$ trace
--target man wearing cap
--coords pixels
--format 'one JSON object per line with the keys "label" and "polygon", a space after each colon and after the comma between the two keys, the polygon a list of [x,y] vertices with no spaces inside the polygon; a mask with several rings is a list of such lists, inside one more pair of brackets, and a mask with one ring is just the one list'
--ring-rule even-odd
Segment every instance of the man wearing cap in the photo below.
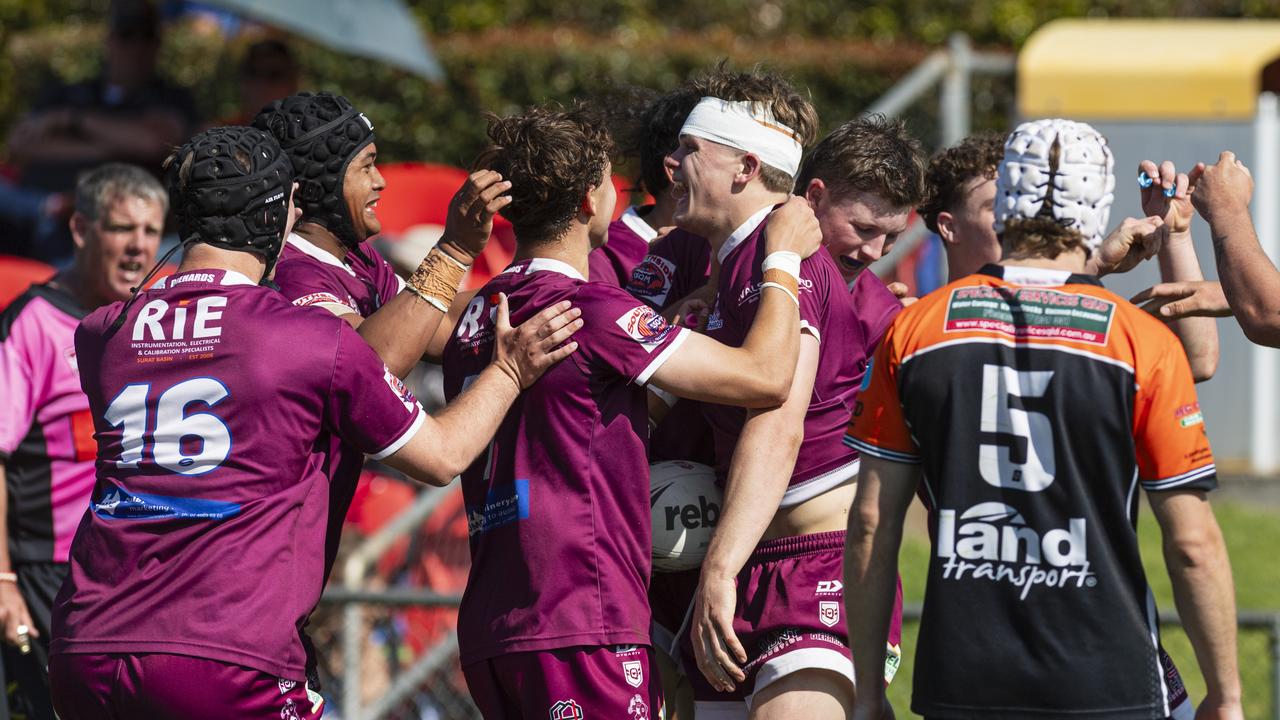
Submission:
{"label": "man wearing cap", "polygon": [[[260,283],[271,274],[285,236],[294,220],[292,166],[272,137],[250,127],[221,127],[199,134],[171,156],[168,180],[186,252],[178,272],[154,288],[100,309],[85,319],[75,334],[77,355],[98,443],[98,472],[90,504],[72,543],[69,574],[54,604],[50,672],[55,707],[63,720],[130,718],[320,717],[322,701],[303,682],[313,656],[302,629],[319,599],[327,568],[324,548],[336,545],[327,468],[336,438],[424,482],[444,486],[480,453],[518,393],[577,346],[564,342],[580,324],[566,303],[555,304],[514,330],[507,323],[505,297],[495,310],[496,352],[468,389],[436,417],[431,418],[346,322],[294,305]],[[421,290],[447,304],[453,298],[437,277],[426,277]]]}
{"label": "man wearing cap", "polygon": [[888,713],[877,662],[888,628],[903,519],[919,482],[930,509],[932,553],[919,640],[911,710],[928,718],[1024,717],[1190,718],[1192,706],[1159,640],[1158,620],[1137,547],[1137,488],[1142,485],[1164,537],[1165,557],[1177,604],[1208,689],[1196,718],[1241,718],[1232,576],[1221,534],[1205,496],[1216,484],[1215,468],[1186,357],[1170,329],[1101,286],[1085,269],[1098,264],[1115,185],[1112,156],[1104,138],[1087,124],[1043,119],[1019,126],[1007,141],[998,175],[994,225],[1003,247],[1002,260],[925,297],[897,316],[876,354],[867,389],[858,396],[847,440],[864,455],[858,490],[849,519],[845,581],[855,667],[857,695],[854,717],[878,720]]}

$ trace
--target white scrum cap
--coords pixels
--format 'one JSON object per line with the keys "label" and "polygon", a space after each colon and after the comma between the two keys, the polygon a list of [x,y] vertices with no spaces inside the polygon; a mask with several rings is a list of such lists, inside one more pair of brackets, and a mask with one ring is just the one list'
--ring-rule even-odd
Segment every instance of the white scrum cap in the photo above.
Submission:
{"label": "white scrum cap", "polygon": [[1114,159],[1105,138],[1088,124],[1061,119],[1043,119],[1020,124],[1006,140],[998,174],[994,226],[997,233],[1003,232],[1009,220],[1048,217],[1080,232],[1090,253],[1096,251],[1105,236],[1115,189]]}

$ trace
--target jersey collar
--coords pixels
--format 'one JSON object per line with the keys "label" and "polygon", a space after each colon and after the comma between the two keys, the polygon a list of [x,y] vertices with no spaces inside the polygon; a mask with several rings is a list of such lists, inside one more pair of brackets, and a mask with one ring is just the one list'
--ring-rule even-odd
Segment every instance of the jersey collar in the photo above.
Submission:
{"label": "jersey collar", "polygon": [[534,258],[527,261],[523,261],[524,267],[520,267],[521,263],[516,263],[508,267],[503,273],[530,274],[543,271],[555,272],[586,283],[586,278],[572,266],[564,262],[550,258]]}
{"label": "jersey collar", "polygon": [[296,233],[290,233],[287,242],[297,250],[323,263],[343,269],[349,275],[356,277],[355,272],[346,264],[330,253],[315,245]]}
{"label": "jersey collar", "polygon": [[657,231],[650,226],[644,219],[640,217],[635,207],[631,206],[621,215],[620,219],[630,230],[641,238],[647,243],[651,243],[657,236]]}
{"label": "jersey collar", "polygon": [[1081,284],[1103,286],[1096,276],[1073,273],[1063,270],[1017,266],[1004,266],[996,264],[987,264],[977,273],[998,278],[1015,285],[1026,286],[1052,287],[1073,284]]}
{"label": "jersey collar", "polygon": [[717,260],[722,263],[728,255],[750,236],[763,222],[775,206],[769,205],[762,208],[750,217],[731,234],[717,254]]}

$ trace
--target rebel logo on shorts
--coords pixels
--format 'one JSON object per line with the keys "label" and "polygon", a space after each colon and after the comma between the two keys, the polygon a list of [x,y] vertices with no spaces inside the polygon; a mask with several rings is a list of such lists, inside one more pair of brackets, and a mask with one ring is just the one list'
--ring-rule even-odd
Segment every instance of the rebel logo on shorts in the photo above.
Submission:
{"label": "rebel logo on shorts", "polygon": [[836,601],[821,601],[819,604],[819,618],[823,625],[830,627],[838,623],[840,616],[840,603]]}
{"label": "rebel logo on shorts", "polygon": [[549,715],[550,720],[583,720],[584,716],[582,709],[573,699],[564,701],[560,701],[556,703],[550,708]]}
{"label": "rebel logo on shorts", "polygon": [[643,682],[643,671],[642,662],[638,661],[623,661],[622,666],[626,682],[633,687],[640,687]]}
{"label": "rebel logo on shorts", "polygon": [[616,323],[628,336],[645,346],[646,352],[650,352],[668,336],[672,328],[666,321],[651,308],[647,306],[637,306],[618,318]]}

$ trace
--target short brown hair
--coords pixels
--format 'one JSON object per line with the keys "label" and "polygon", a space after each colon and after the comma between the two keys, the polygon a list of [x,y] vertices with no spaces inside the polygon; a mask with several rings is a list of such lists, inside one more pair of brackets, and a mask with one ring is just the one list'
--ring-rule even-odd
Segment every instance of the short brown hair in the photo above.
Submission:
{"label": "short brown hair", "polygon": [[877,196],[896,207],[913,207],[922,201],[924,194],[924,151],[918,140],[909,134],[904,123],[899,120],[890,120],[879,114],[846,122],[822,139],[805,160],[800,169],[795,188],[796,194],[803,194],[812,179],[819,178],[835,193],[866,192]]}
{"label": "short brown hair", "polygon": [[[818,126],[817,112],[810,101],[796,90],[784,77],[757,67],[749,72],[735,72],[727,69],[727,63],[721,62],[715,69],[691,80],[686,86],[702,97],[712,97],[735,102],[747,101],[764,105],[777,121],[795,132],[795,139],[803,146],[809,145],[816,138]],[[795,179],[782,170],[762,164],[760,176],[765,187],[774,192],[791,192]]]}
{"label": "short brown hair", "polygon": [[953,210],[963,199],[964,186],[977,176],[989,179],[995,178],[1002,159],[1005,137],[996,133],[982,133],[967,137],[958,144],[939,153],[930,162],[926,175],[925,200],[918,211],[930,231],[938,233],[937,218],[941,212]]}
{"label": "short brown hair", "polygon": [[999,237],[1005,255],[1013,254],[1054,259],[1060,255],[1078,248],[1084,250],[1088,257],[1089,251],[1083,236],[1078,230],[1064,225],[1056,218],[1039,216],[1030,218],[1012,218],[1006,221],[1004,230]]}
{"label": "short brown hair", "polygon": [[607,178],[603,177],[613,145],[603,119],[594,111],[580,103],[568,110],[552,107],[531,107],[521,114],[505,118],[489,115],[488,134],[491,144],[476,160],[473,167],[493,169],[511,183],[512,202],[499,212],[512,223],[519,242],[539,242],[558,238],[568,229],[585,195]]}

